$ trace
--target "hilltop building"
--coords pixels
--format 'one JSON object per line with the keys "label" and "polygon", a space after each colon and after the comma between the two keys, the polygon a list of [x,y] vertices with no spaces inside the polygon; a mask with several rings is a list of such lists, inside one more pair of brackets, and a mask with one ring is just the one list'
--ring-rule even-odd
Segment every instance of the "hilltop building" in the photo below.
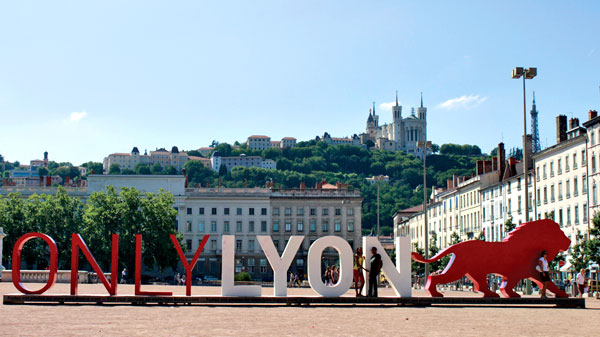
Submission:
{"label": "hilltop building", "polygon": [[399,105],[397,92],[396,95],[396,102],[392,109],[392,123],[380,125],[379,118],[375,110],[375,102],[369,111],[369,115],[366,124],[366,132],[359,135],[362,144],[366,144],[369,140],[375,144],[375,148],[390,151],[402,151],[420,158],[423,158],[423,149],[417,148],[417,142],[427,140],[427,109],[423,104],[423,99],[421,94],[421,104],[416,110],[411,108],[411,114],[405,118],[402,117],[402,106]]}
{"label": "hilltop building", "polygon": [[176,146],[173,146],[170,152],[164,148],[157,149],[153,151],[148,155],[146,150],[142,156],[137,147],[134,147],[130,153],[113,153],[104,158],[103,163],[103,169],[105,174],[107,174],[112,164],[118,164],[121,170],[126,169],[134,170],[137,164],[146,164],[151,166],[157,163],[163,167],[172,166],[180,173],[186,162],[190,160],[200,159],[202,157],[191,157],[185,152],[180,152]]}
{"label": "hilltop building", "polygon": [[263,135],[253,135],[247,138],[246,143],[251,150],[258,150],[260,151],[272,148],[288,148],[296,146],[297,139],[293,137],[285,137],[280,140],[282,141],[271,141],[270,137]]}

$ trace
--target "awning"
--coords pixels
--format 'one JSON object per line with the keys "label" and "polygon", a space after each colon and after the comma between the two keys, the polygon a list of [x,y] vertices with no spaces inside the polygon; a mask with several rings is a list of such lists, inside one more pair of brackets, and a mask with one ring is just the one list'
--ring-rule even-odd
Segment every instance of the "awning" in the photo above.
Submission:
{"label": "awning", "polygon": [[572,265],[570,261],[567,261],[559,270],[562,272],[567,272],[570,268],[571,270]]}

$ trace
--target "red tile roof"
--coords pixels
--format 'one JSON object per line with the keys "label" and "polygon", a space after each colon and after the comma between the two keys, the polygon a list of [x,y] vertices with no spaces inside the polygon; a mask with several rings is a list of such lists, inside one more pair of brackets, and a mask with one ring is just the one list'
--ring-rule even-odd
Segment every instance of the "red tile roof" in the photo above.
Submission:
{"label": "red tile roof", "polygon": [[296,138],[292,137],[286,137],[282,138],[282,140],[298,140]]}
{"label": "red tile roof", "polygon": [[247,138],[251,139],[249,138],[256,139],[269,139],[270,137],[263,135],[253,135]]}

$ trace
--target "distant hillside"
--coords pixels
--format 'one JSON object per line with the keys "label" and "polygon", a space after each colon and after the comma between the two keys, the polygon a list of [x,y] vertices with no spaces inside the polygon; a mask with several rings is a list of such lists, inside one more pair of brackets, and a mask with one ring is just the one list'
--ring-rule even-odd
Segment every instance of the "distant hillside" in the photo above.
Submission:
{"label": "distant hillside", "polygon": [[[207,178],[214,187],[220,177],[224,187],[242,187],[247,179],[247,186],[265,186],[266,181],[273,181],[277,187],[298,188],[301,182],[306,183],[307,187],[312,187],[318,182],[325,180],[331,183],[339,182],[346,183],[355,188],[359,188],[364,199],[362,218],[363,229],[369,230],[376,226],[377,194],[376,184],[372,184],[365,179],[377,175],[386,175],[390,177],[389,183],[381,182],[380,199],[382,232],[386,234],[392,230],[392,217],[395,211],[417,205],[423,201],[423,162],[413,156],[400,152],[390,152],[379,150],[367,150],[356,146],[344,145],[329,146],[325,142],[312,141],[301,142],[295,147],[284,149],[269,149],[261,151],[252,151],[243,144],[237,149],[233,149],[229,144],[220,144],[214,149],[223,155],[260,155],[265,158],[276,160],[278,170],[270,170],[258,168],[235,168],[230,172],[221,176],[196,161],[188,162],[185,167],[190,185],[201,183],[204,187]],[[460,175],[470,175],[475,173],[475,161],[482,158],[481,152],[477,146],[446,144],[439,149],[444,149],[445,154],[435,154],[427,156],[427,186],[429,190],[432,186],[445,187],[446,180],[456,173]],[[454,154],[454,151],[468,154]]]}

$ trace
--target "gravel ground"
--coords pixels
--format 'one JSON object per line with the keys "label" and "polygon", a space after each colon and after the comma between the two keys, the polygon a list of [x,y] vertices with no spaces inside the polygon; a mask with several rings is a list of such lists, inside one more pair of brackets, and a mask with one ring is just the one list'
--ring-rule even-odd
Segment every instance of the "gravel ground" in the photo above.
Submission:
{"label": "gravel ground", "polygon": [[[439,307],[411,308],[371,306],[367,307],[330,306],[290,307],[257,306],[253,307],[233,306],[162,306],[32,305],[0,305],[0,336],[93,336],[103,334],[117,336],[225,336],[233,335],[258,336],[372,336],[380,335],[401,336],[600,336],[600,300],[586,299],[586,309],[579,309],[492,307]],[[142,290],[169,291],[184,296],[186,288],[174,286],[144,286]],[[79,286],[79,294],[106,294],[103,286],[83,284]],[[192,295],[220,295],[220,287],[192,287]],[[293,288],[288,291],[289,295],[316,295],[310,288]],[[47,293],[68,294],[69,284],[57,284]],[[12,283],[0,283],[0,294],[17,293]],[[133,285],[119,285],[119,294],[134,294]],[[446,292],[447,296],[480,296],[467,291],[460,292]],[[393,296],[392,289],[380,289],[380,296]],[[272,296],[272,288],[263,288],[263,294]],[[40,284],[25,285],[32,289],[41,288]],[[425,296],[422,291],[416,290],[413,296]],[[352,296],[354,292],[348,292],[347,296]]]}

